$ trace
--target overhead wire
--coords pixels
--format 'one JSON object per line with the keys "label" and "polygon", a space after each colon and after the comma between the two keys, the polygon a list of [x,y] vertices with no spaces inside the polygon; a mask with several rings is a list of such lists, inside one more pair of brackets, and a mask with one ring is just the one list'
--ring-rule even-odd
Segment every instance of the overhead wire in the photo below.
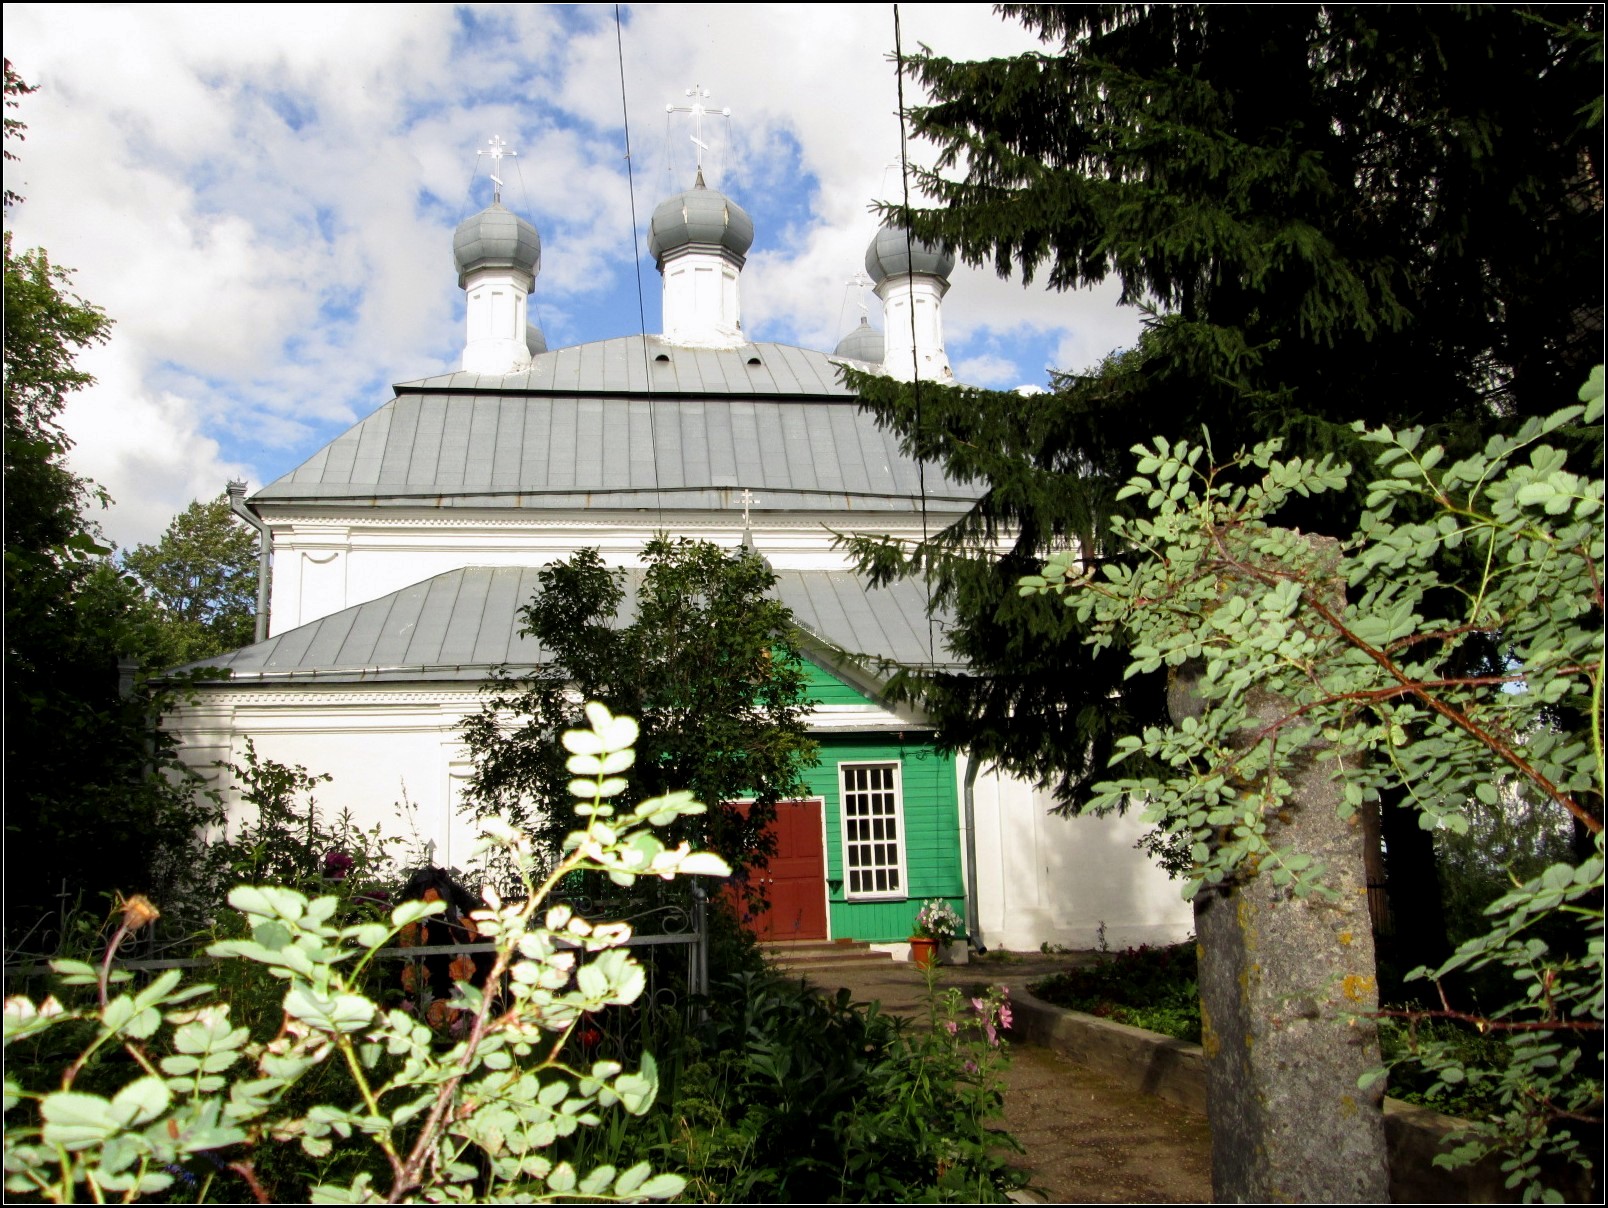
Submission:
{"label": "overhead wire", "polygon": [[[904,63],[899,7],[896,2],[893,7],[897,93],[900,130],[900,169],[903,205],[905,214],[904,231],[907,257],[906,268],[910,276],[911,292],[909,301],[913,391],[916,433],[922,433],[923,409],[914,288],[914,240],[910,212],[908,134],[904,90]],[[936,623],[933,613],[933,600],[929,520],[924,458],[918,451],[916,456],[922,528],[922,557],[927,560],[922,575],[926,598],[928,669],[936,671]],[[931,777],[934,805],[942,798],[945,775],[941,760],[933,759]],[[972,903],[964,891],[961,896],[962,909],[967,912],[969,932]],[[967,852],[963,858],[974,862],[974,855]]]}
{"label": "overhead wire", "polygon": [[[519,183],[519,189],[524,202],[524,213],[529,214],[534,214],[535,210],[528,192],[528,188],[523,178],[522,166],[516,153],[514,153],[514,162]],[[533,293],[531,305],[535,309],[536,325],[539,330],[545,331],[541,324],[542,315],[539,301],[536,301],[537,295]]]}
{"label": "overhead wire", "polygon": [[[904,64],[899,6],[896,2],[893,8],[897,94],[900,131],[900,169],[903,203],[906,219],[903,225],[907,255],[906,268],[914,284],[913,229],[909,220],[910,204],[908,138],[904,90]],[[913,287],[909,303],[915,431],[919,434],[922,430],[923,411],[915,300]],[[917,463],[922,533],[922,557],[931,560],[927,491],[925,481],[925,459],[917,453]],[[932,588],[930,566],[923,566],[923,583],[926,591],[929,667],[936,667],[935,619],[932,614]]]}
{"label": "overhead wire", "polygon": [[624,157],[626,162],[636,283],[639,309],[639,325],[645,386],[649,399],[647,406],[651,457],[653,468],[655,502],[660,530],[664,529],[663,502],[660,482],[655,410],[651,400],[653,388],[652,369],[648,350],[639,227],[635,202],[634,181],[634,162],[632,156],[623,51],[623,32],[620,5],[614,4],[624,143]]}

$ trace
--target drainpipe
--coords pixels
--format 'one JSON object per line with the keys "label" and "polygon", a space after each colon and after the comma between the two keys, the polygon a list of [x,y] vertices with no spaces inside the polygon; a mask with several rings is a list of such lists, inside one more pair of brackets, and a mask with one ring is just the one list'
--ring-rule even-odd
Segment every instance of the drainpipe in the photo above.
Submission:
{"label": "drainpipe", "polygon": [[271,535],[267,525],[247,507],[244,500],[247,482],[232,479],[227,485],[231,511],[259,533],[259,578],[254,641],[260,643],[268,637],[269,587],[271,544]]}
{"label": "drainpipe", "polygon": [[974,754],[968,753],[967,770],[963,788],[963,804],[966,835],[966,922],[973,949],[980,954],[986,954],[988,948],[982,941],[978,900],[977,857],[975,835],[975,804],[974,789],[979,763]]}

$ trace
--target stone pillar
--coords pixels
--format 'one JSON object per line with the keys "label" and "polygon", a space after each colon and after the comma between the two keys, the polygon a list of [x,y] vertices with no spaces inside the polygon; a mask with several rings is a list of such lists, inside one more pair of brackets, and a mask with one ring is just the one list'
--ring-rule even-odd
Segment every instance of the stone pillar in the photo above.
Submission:
{"label": "stone pillar", "polygon": [[[1376,1025],[1358,1015],[1378,1007],[1361,816],[1337,817],[1342,788],[1331,776],[1334,764],[1309,748],[1284,769],[1293,791],[1285,809],[1269,826],[1269,842],[1310,854],[1325,865],[1324,882],[1340,894],[1334,901],[1313,894],[1300,899],[1255,874],[1220,888],[1205,887],[1195,899],[1214,1198],[1218,1202],[1388,1202],[1388,1173],[1382,1114],[1382,1084],[1361,1092],[1359,1075],[1381,1064]],[[1248,701],[1252,726],[1263,726],[1289,713],[1287,702],[1269,692]],[[1175,722],[1199,708],[1190,691],[1190,668],[1184,667],[1168,695]]]}

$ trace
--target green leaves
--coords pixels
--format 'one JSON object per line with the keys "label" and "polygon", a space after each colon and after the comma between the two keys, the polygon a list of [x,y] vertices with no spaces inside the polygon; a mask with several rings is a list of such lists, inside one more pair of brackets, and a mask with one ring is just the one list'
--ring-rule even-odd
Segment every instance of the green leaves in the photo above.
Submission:
{"label": "green leaves", "polygon": [[[561,739],[565,748],[578,756],[596,756],[600,754],[618,754],[635,743],[639,732],[637,723],[630,717],[614,717],[605,705],[596,701],[588,703],[585,710],[586,719],[591,727],[590,731],[574,730],[565,732]],[[620,769],[606,767],[601,760],[596,770],[599,773]]]}
{"label": "green leaves", "polygon": [[[589,549],[542,571],[540,590],[521,614],[552,660],[528,676],[505,675],[489,683],[483,710],[464,724],[465,741],[478,767],[469,792],[477,812],[515,821],[532,839],[532,860],[561,858],[576,834],[593,820],[649,819],[668,849],[715,850],[735,866],[767,845],[765,825],[775,803],[800,790],[799,771],[813,758],[814,744],[807,734],[807,684],[789,614],[769,593],[775,577],[758,557],[660,535],[646,546],[643,569],[626,578]],[[738,819],[693,803],[757,797],[750,816]],[[613,860],[607,873],[616,884],[633,884],[643,867]],[[556,748],[550,735],[568,734]],[[635,598],[624,608],[628,585]],[[591,717],[580,701],[593,701]]]}
{"label": "green leaves", "polygon": [[130,1083],[109,1101],[98,1095],[67,1091],[46,1095],[41,1102],[40,1112],[44,1122],[42,1136],[47,1145],[57,1145],[71,1153],[105,1144],[119,1134],[147,1123],[164,1114],[172,1100],[163,1079],[147,1076]]}
{"label": "green leaves", "polygon": [[360,995],[338,994],[326,998],[301,985],[293,985],[286,995],[283,1006],[288,1017],[309,1023],[326,1032],[352,1033],[362,1031],[374,1017],[376,1008],[373,1003]]}

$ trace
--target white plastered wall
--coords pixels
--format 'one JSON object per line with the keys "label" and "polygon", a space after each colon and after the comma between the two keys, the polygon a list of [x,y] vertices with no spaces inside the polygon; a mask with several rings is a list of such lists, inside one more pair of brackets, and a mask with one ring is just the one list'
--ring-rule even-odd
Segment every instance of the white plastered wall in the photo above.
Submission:
{"label": "white plastered wall", "polygon": [[[235,779],[217,766],[221,761],[244,767],[248,737],[260,758],[333,777],[314,791],[320,817],[327,823],[345,809],[362,831],[378,826],[385,836],[403,839],[408,854],[419,854],[432,842],[437,864],[465,869],[478,828],[459,809],[473,766],[459,737],[464,720],[481,709],[482,694],[463,683],[397,685],[314,684],[302,681],[276,685],[201,688],[193,700],[169,712],[165,727],[177,737],[179,758],[224,794],[232,828],[238,827],[245,811]],[[884,731],[908,728],[909,721],[876,705],[818,706],[809,721],[816,731]]]}
{"label": "white plastered wall", "polygon": [[917,376],[926,381],[953,382],[954,375],[947,358],[943,331],[941,303],[950,286],[942,278],[925,274],[906,274],[887,278],[875,289],[884,304],[885,349],[883,370],[897,380],[910,381]]}
{"label": "white plastered wall", "polygon": [[741,324],[740,283],[741,262],[719,249],[693,245],[668,254],[662,266],[662,311],[666,343],[718,348],[741,347],[746,341]]}
{"label": "white plastered wall", "polygon": [[1134,810],[1125,816],[1063,818],[1050,813],[1051,795],[993,769],[982,769],[977,776],[973,792],[976,829],[977,886],[982,940],[990,949],[1035,950],[1046,944],[1082,949],[1095,948],[1102,939],[1113,948],[1183,941],[1193,930],[1192,908],[1180,895],[1181,883],[1170,879],[1133,844],[1147,829]]}
{"label": "white plastered wall", "polygon": [[461,364],[465,372],[492,375],[506,374],[521,371],[529,367],[532,357],[526,342],[527,316],[527,295],[532,291],[534,280],[531,275],[514,268],[478,269],[465,280],[467,338]]}
{"label": "white plastered wall", "polygon": [[[363,831],[379,826],[385,835],[401,838],[415,851],[433,842],[438,865],[465,867],[476,829],[455,810],[469,768],[458,735],[463,719],[479,708],[479,693],[462,687],[329,685],[321,688],[294,686],[202,689],[195,703],[178,707],[167,717],[167,728],[178,737],[180,758],[210,779],[220,759],[243,766],[246,739],[251,738],[259,758],[305,767],[309,773],[334,776],[314,791],[321,819],[328,821],[345,809]],[[224,792],[235,825],[243,806],[231,777],[213,780]]]}

